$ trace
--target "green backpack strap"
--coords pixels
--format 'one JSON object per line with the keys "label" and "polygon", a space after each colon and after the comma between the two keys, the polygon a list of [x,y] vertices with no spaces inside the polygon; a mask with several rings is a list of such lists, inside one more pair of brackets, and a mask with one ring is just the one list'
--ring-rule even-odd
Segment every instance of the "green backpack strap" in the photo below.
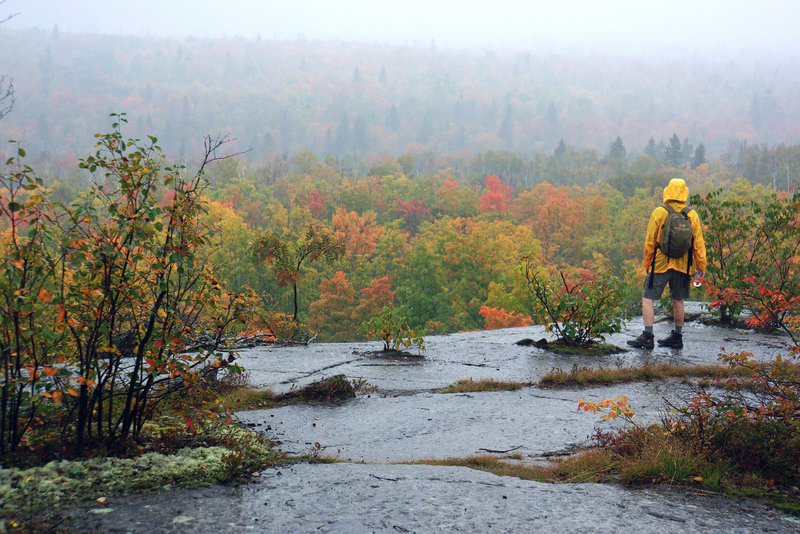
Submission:
{"label": "green backpack strap", "polygon": [[[690,270],[693,263],[693,243],[694,239],[693,236],[688,250],[687,267],[685,280],[684,284],[688,286],[688,283],[691,277],[690,274]],[[681,211],[688,219],[691,211],[694,209],[688,206],[687,206]]]}

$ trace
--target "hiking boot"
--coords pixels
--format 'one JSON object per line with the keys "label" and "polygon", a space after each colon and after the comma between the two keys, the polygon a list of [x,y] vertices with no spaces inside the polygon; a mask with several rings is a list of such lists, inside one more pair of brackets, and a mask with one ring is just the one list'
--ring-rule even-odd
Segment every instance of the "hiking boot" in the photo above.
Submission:
{"label": "hiking boot", "polygon": [[683,348],[682,334],[678,333],[673,330],[668,337],[664,339],[658,340],[658,344],[660,347],[679,348]]}
{"label": "hiking boot", "polygon": [[654,349],[654,336],[652,333],[644,332],[638,337],[634,340],[627,341],[627,344],[632,347],[647,349]]}

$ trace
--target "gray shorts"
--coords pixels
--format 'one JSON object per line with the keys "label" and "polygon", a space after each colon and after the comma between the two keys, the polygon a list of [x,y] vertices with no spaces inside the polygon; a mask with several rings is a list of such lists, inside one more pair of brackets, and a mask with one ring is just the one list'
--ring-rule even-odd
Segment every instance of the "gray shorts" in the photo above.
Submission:
{"label": "gray shorts", "polygon": [[[649,273],[645,280],[643,290],[643,297],[653,300],[659,300],[667,284],[669,283],[672,300],[684,300],[689,297],[691,285],[691,279],[685,274],[671,269],[664,273]],[[650,277],[654,277],[652,287],[649,287]]]}

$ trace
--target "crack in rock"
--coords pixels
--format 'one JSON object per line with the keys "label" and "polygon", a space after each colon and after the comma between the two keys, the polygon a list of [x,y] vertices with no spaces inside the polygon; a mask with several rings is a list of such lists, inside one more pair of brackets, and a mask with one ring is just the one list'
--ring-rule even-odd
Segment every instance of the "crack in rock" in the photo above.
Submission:
{"label": "crack in rock", "polygon": [[361,358],[357,359],[349,360],[342,362],[336,363],[310,372],[306,374],[298,376],[293,379],[291,379],[280,382],[280,384],[287,384],[310,377],[328,370],[357,362],[361,360]]}

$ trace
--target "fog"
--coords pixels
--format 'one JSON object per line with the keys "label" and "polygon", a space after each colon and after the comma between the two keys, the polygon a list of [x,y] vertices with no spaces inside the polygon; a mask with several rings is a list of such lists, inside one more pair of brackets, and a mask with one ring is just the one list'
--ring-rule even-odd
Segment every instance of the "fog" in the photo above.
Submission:
{"label": "fog", "polygon": [[686,160],[701,143],[709,156],[738,153],[746,147],[800,143],[800,103],[798,99],[800,34],[792,26],[800,17],[800,2],[677,1],[656,3],[629,0],[552,2],[408,0],[404,3],[352,0],[255,1],[145,0],[129,3],[88,0],[0,0],[0,33],[0,90],[14,87],[16,96],[0,124],[0,152],[8,140],[23,141],[32,155],[81,154],[94,134],[107,126],[109,112],[129,113],[133,135],[156,134],[169,152],[181,157],[197,152],[200,138],[207,133],[230,132],[254,161],[305,150],[333,156],[420,153],[457,154],[502,151],[527,157],[552,153],[563,145],[580,155],[585,148],[603,156],[613,143],[623,144],[630,158],[645,152],[663,155],[672,138],[679,140]]}
{"label": "fog", "polygon": [[57,26],[61,32],[170,37],[235,37],[274,39],[297,38],[430,45],[445,47],[474,47],[539,49],[587,49],[629,54],[673,51],[752,52],[793,55],[800,46],[800,35],[795,26],[800,17],[800,3],[790,0],[769,0],[761,2],[726,0],[649,2],[640,0],[583,0],[531,2],[516,0],[408,0],[401,2],[353,0],[228,0],[224,2],[208,0],[140,0],[136,2],[115,2],[91,0],[5,0],[0,15],[20,13],[5,25],[17,29],[37,27],[47,29]]}

